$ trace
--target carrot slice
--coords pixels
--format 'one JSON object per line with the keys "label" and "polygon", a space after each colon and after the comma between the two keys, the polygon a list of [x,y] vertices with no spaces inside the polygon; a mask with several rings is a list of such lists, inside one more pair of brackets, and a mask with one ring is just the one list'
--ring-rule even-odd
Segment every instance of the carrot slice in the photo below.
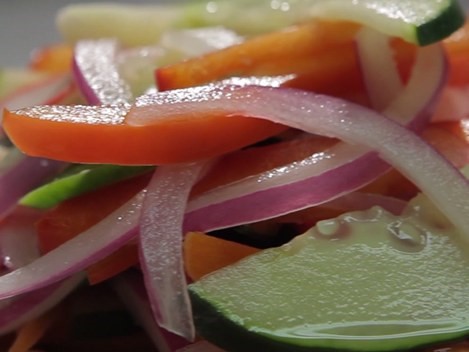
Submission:
{"label": "carrot slice", "polygon": [[[140,126],[128,124],[122,115],[126,115],[127,107],[123,106],[100,107],[84,106],[54,106],[19,110],[15,112],[5,111],[3,125],[5,130],[16,146],[26,154],[73,162],[92,163],[105,163],[125,165],[154,165],[195,161],[220,155],[233,151],[284,131],[288,127],[268,121],[242,116],[227,115],[221,111],[208,114],[181,114],[166,112],[164,117]],[[136,107],[133,113],[137,115],[140,108]]]}
{"label": "carrot slice", "polygon": [[70,72],[72,64],[73,52],[73,48],[67,44],[60,43],[37,49],[32,55],[29,65],[31,69],[42,71],[54,73],[63,73]]}
{"label": "carrot slice", "polygon": [[462,119],[464,120],[457,121],[453,121],[443,122],[435,124],[437,126],[450,132],[459,139],[467,144],[469,144],[469,119]]}
{"label": "carrot slice", "polygon": [[9,352],[28,352],[33,346],[37,344],[51,327],[60,317],[60,307],[56,307],[51,310],[45,313],[37,318],[30,321],[26,323],[18,329],[14,340],[8,351]]}
{"label": "carrot slice", "polygon": [[[288,75],[291,79],[286,80],[282,85],[340,97],[366,105],[369,103],[358,60],[354,38],[360,27],[356,24],[342,21],[330,22],[317,21],[290,27],[284,30],[266,34],[249,39],[242,43],[214,52],[159,68],[155,72],[157,83],[161,91],[198,85],[235,76]],[[396,60],[404,81],[409,77],[415,54],[415,45],[394,38],[392,44],[396,53]]]}
{"label": "carrot slice", "polygon": [[128,244],[95,264],[91,265],[87,270],[88,280],[90,284],[94,285],[103,281],[138,264],[139,260],[138,248],[137,244]]}
{"label": "carrot slice", "polygon": [[337,142],[335,139],[319,136],[305,136],[301,138],[288,140],[274,144],[241,150],[224,156],[211,169],[193,188],[190,196],[195,196],[210,189],[242,179],[295,161],[301,160],[314,153],[323,151]]}
{"label": "carrot slice", "polygon": [[353,67],[356,60],[353,60],[354,53],[353,38],[360,26],[347,22],[322,22],[317,21],[295,26],[249,39],[242,43],[228,48],[161,68],[156,70],[156,77],[159,89],[164,90],[193,86],[233,76],[276,75],[290,73],[303,73],[314,72],[321,77],[326,77],[338,67]]}
{"label": "carrot slice", "polygon": [[231,264],[243,258],[259,251],[259,249],[234,242],[225,240],[199,232],[190,232],[185,236],[184,245],[184,260],[187,275],[194,281],[209,273]]}

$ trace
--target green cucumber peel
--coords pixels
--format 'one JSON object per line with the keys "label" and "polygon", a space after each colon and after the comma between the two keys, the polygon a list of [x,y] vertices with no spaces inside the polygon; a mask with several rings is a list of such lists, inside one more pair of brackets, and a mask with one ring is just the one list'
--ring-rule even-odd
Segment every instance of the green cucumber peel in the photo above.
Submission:
{"label": "green cucumber peel", "polygon": [[366,25],[391,36],[398,37],[412,43],[423,46],[437,42],[447,37],[462,26],[465,21],[465,11],[457,0],[405,0],[401,1],[389,0],[356,0],[352,1],[332,0],[325,0],[312,9],[313,16],[331,19],[349,20]]}
{"label": "green cucumber peel", "polygon": [[65,200],[130,177],[138,175],[151,170],[153,167],[145,166],[138,166],[98,165],[86,165],[73,165],[67,169],[59,176],[55,179],[30,192],[21,198],[19,202],[22,205],[42,209],[50,208]]}

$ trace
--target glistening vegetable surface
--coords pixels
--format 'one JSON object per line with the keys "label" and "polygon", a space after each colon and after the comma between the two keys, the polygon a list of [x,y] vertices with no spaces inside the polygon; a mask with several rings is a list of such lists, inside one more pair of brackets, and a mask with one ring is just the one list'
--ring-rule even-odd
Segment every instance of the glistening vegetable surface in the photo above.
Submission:
{"label": "glistening vegetable surface", "polygon": [[[0,309],[12,315],[0,340],[0,349],[25,352],[29,349],[144,351],[180,352],[187,351],[308,351],[463,350],[468,342],[469,188],[467,178],[469,154],[467,89],[469,80],[463,64],[469,59],[469,30],[456,0],[414,1],[337,0],[218,1],[150,6],[99,4],[69,6],[56,17],[64,41],[37,50],[24,74],[2,75],[0,93],[5,91],[4,136],[2,150],[6,156],[21,155],[21,159],[0,158],[0,184],[6,191],[0,201],[0,270]],[[33,170],[23,179],[19,160],[47,162],[47,181]],[[83,301],[86,308],[73,308],[76,298]]]}

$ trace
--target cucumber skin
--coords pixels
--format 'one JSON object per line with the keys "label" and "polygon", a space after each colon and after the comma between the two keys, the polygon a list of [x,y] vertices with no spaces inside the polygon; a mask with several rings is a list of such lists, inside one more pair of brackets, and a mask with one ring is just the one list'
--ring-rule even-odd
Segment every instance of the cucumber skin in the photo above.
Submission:
{"label": "cucumber skin", "polygon": [[447,37],[465,24],[465,12],[461,5],[458,1],[451,1],[448,7],[436,18],[416,28],[416,36],[418,45],[423,46],[431,44],[439,41],[443,38]]}
{"label": "cucumber skin", "polygon": [[[191,300],[194,317],[194,322],[198,334],[210,342],[229,352],[258,352],[262,351],[269,352],[302,352],[311,351],[311,348],[304,348],[300,346],[293,347],[289,345],[285,345],[279,342],[263,338],[261,336],[247,330],[241,326],[226,318],[212,305],[207,301],[202,298],[193,290],[189,289],[189,293]],[[334,351],[334,349],[323,349],[323,351]]]}
{"label": "cucumber skin", "polygon": [[[434,341],[425,343],[427,336],[422,336],[418,343],[414,340],[410,340],[407,345],[403,344],[401,339],[396,339],[400,342],[397,346],[388,340],[376,343],[381,347],[372,349],[357,342],[354,343],[345,350],[342,345],[334,346],[334,340],[328,341],[329,346],[316,346],[296,345],[278,340],[271,339],[260,334],[253,332],[225,317],[223,313],[207,300],[201,297],[197,291],[189,286],[189,294],[192,306],[195,326],[198,334],[208,341],[229,352],[331,352],[347,351],[354,352],[368,352],[415,351],[419,349],[450,341],[456,342],[462,341],[469,336],[469,331],[462,331],[458,333],[446,334],[447,338],[442,339],[436,342]],[[318,340],[320,344],[325,340]]]}

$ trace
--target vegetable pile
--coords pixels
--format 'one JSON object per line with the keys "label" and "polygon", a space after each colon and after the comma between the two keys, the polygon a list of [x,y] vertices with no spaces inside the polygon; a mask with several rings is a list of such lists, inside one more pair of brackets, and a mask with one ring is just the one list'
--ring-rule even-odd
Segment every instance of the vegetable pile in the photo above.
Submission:
{"label": "vegetable pile", "polygon": [[[146,6],[101,4],[68,6],[58,13],[57,24],[64,42],[37,49],[27,69],[4,69],[0,82],[0,104],[3,109],[0,173],[0,254],[2,274],[0,278],[0,347],[18,352],[35,348],[52,349],[96,348],[129,351],[139,344],[140,350],[177,351],[300,351],[329,350],[352,351],[433,350],[464,351],[469,349],[469,108],[469,22],[457,0],[423,1],[360,0],[218,1]],[[111,313],[124,315],[123,323],[110,313],[110,334],[78,323],[83,317],[69,308],[100,289],[113,296]],[[91,310],[95,318],[104,311],[99,302]],[[100,337],[79,345],[90,331]]]}

